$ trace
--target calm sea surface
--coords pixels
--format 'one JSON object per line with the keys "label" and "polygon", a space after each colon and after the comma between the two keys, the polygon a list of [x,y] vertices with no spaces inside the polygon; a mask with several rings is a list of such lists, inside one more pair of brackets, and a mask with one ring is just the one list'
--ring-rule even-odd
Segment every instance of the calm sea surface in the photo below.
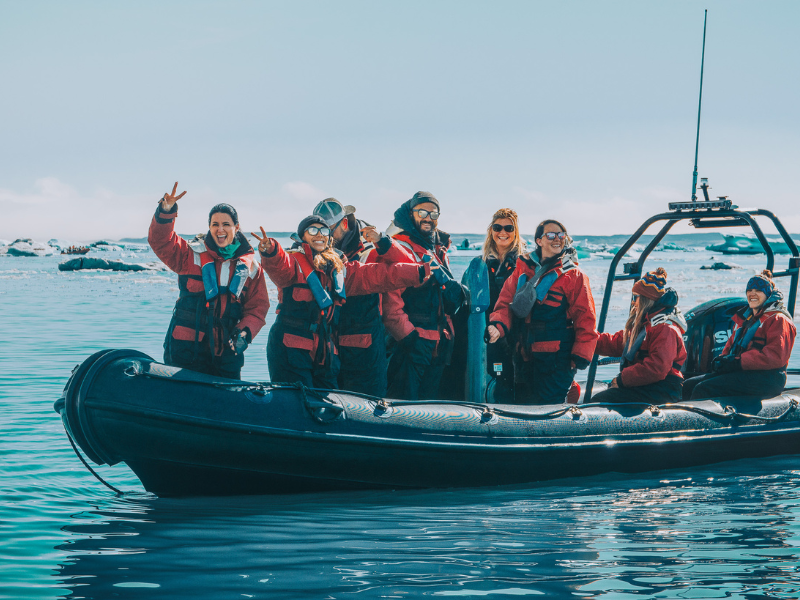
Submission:
{"label": "calm sea surface", "polygon": [[[74,366],[101,348],[136,348],[160,359],[164,334],[178,290],[172,273],[58,272],[59,258],[0,258],[0,320],[4,333],[0,349],[0,598],[252,598],[567,597],[612,600],[632,598],[797,598],[800,594],[800,458],[790,457],[732,462],[682,471],[656,471],[639,476],[610,475],[507,488],[416,491],[337,493],[275,497],[160,499],[145,492],[126,466],[99,467],[102,476],[127,494],[117,498],[90,475],[74,455],[53,406]],[[699,265],[711,263],[710,253],[663,252],[652,255],[647,267],[664,266],[685,310],[720,295],[739,295],[752,272],[763,267],[763,257],[736,257],[743,270],[699,271]],[[266,328],[247,352],[243,379],[266,380]],[[582,261],[600,305],[609,261]],[[609,329],[620,327],[630,298],[628,285],[613,297]],[[131,262],[156,260],[152,253],[121,256]],[[470,259],[455,258],[459,276]],[[599,378],[611,378],[616,369],[606,366]],[[796,351],[790,366],[800,367],[800,351]]]}

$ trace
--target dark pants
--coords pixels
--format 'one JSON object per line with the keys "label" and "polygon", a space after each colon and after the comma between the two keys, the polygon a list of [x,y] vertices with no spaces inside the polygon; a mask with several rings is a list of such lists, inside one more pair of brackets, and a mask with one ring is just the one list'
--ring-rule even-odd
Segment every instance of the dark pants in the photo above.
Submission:
{"label": "dark pants", "polygon": [[[386,351],[385,331],[382,323],[378,321],[376,325],[366,332],[362,331],[357,334],[349,331],[347,335],[351,337],[357,335],[369,336],[367,347],[344,346],[340,343],[339,350],[340,369],[338,376],[339,389],[353,391],[385,398],[387,390],[387,376],[388,362]],[[340,335],[340,342],[344,336]]]}
{"label": "dark pants", "polygon": [[443,372],[449,359],[452,346],[452,342],[442,335],[437,348],[436,341],[420,338],[416,339],[412,348],[407,348],[400,344],[396,345],[389,364],[388,373],[388,379],[389,383],[387,396],[391,398],[413,400],[420,400],[437,399],[439,392],[439,388]]}
{"label": "dark pants", "polygon": [[338,389],[337,375],[339,367],[339,361],[336,355],[330,356],[327,365],[317,365],[308,349],[287,347],[284,343],[284,333],[293,333],[279,323],[275,323],[270,330],[267,346],[267,360],[271,383],[301,383],[307,387],[327,389]]}
{"label": "dark pants", "polygon": [[684,398],[693,400],[720,397],[739,397],[743,396],[764,399],[779,395],[783,391],[787,377],[784,369],[756,371],[750,370],[722,374],[716,373],[710,373],[689,379],[684,383],[683,394]]}
{"label": "dark pants", "polygon": [[196,345],[193,341],[176,340],[168,333],[165,344],[164,360],[165,364],[203,373],[210,375],[239,380],[241,376],[241,369],[244,363],[244,354],[236,354],[225,344],[221,356],[213,356],[208,343],[204,340]]}
{"label": "dark pants", "polygon": [[535,405],[564,403],[573,381],[577,370],[570,367],[569,360],[560,360],[554,363],[552,360],[544,361],[533,359],[525,362],[519,355],[515,358],[514,365],[515,389],[514,404],[522,404]]}
{"label": "dark pants", "polygon": [[590,402],[607,403],[640,403],[659,404],[680,402],[682,398],[681,394],[684,383],[682,378],[674,376],[668,376],[665,380],[641,386],[618,388],[610,388],[593,396]]}

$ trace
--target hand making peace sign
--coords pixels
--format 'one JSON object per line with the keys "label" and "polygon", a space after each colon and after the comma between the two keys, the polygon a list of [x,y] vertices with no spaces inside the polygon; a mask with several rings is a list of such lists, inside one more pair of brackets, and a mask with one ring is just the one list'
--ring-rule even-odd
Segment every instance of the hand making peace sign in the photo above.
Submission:
{"label": "hand making peace sign", "polygon": [[252,232],[251,235],[259,241],[258,248],[260,252],[267,253],[271,253],[273,250],[274,244],[267,235],[263,227],[260,226],[260,230],[263,237],[261,237],[256,233]]}
{"label": "hand making peace sign", "polygon": [[178,182],[176,181],[173,188],[172,193],[165,193],[163,197],[160,202],[164,211],[170,211],[178,200],[182,198],[187,192],[185,191],[181,192],[178,196],[175,195],[177,190]]}

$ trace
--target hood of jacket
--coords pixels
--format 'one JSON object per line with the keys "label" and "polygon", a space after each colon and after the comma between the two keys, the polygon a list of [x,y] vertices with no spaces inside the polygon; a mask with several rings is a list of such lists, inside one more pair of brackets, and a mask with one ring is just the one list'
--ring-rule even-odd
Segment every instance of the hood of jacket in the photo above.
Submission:
{"label": "hood of jacket", "polygon": [[548,270],[554,267],[560,262],[562,269],[567,270],[578,267],[577,250],[571,246],[566,246],[558,255],[542,260],[536,252],[531,252],[520,257],[527,262],[533,267],[536,272],[543,267]]}
{"label": "hood of jacket", "polygon": [[[408,235],[414,242],[428,250],[434,250],[436,246],[442,246],[446,249],[450,244],[450,235],[438,229],[434,229],[433,233],[430,237],[422,235],[417,228],[411,213],[412,207],[412,199],[405,202],[395,211],[392,224],[386,233],[391,235],[402,231]],[[395,231],[390,232],[393,226]]]}
{"label": "hood of jacket", "polygon": [[666,289],[664,295],[658,300],[657,300],[648,313],[647,316],[652,326],[667,321],[675,323],[684,333],[687,329],[687,324],[685,319],[677,305],[679,300],[678,292],[672,287]]}

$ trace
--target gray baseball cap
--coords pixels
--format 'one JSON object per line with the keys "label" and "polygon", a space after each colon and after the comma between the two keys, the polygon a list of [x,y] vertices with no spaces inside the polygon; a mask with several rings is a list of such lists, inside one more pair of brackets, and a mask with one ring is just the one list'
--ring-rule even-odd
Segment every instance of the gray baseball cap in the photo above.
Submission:
{"label": "gray baseball cap", "polygon": [[332,228],[348,215],[356,213],[355,207],[348,205],[343,206],[339,201],[334,198],[327,198],[317,204],[312,213],[324,219],[328,226]]}

